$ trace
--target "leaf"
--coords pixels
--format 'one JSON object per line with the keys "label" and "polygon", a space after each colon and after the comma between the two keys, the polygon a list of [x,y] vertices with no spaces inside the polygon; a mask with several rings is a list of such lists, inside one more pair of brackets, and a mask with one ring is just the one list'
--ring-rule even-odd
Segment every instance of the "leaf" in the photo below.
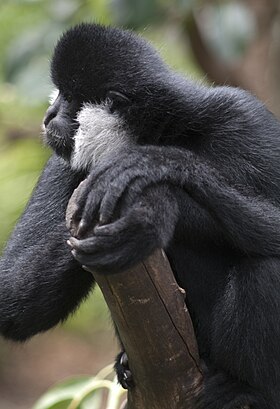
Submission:
{"label": "leaf", "polygon": [[80,409],[96,409],[101,408],[103,391],[99,390],[97,391],[96,391],[85,399],[85,400],[81,402]]}
{"label": "leaf", "polygon": [[92,377],[80,377],[71,379],[59,384],[50,390],[40,398],[38,402],[33,407],[33,409],[67,409],[67,408],[74,397],[79,391],[87,385],[89,381],[92,381]]}

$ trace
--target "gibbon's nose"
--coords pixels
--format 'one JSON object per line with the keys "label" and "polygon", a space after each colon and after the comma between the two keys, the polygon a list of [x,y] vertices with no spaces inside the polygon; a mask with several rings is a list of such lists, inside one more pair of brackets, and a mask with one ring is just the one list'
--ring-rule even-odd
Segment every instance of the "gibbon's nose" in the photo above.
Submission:
{"label": "gibbon's nose", "polygon": [[56,106],[55,105],[51,105],[47,110],[44,119],[44,125],[46,128],[51,121],[53,119],[57,116],[58,110]]}

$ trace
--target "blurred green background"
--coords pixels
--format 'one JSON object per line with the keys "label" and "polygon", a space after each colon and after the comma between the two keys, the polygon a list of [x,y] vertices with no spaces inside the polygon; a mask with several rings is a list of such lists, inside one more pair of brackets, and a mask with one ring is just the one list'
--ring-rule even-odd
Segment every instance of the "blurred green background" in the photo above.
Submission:
{"label": "blurred green background", "polygon": [[[202,80],[210,83],[225,84],[247,88],[261,98],[276,115],[280,115],[280,14],[278,0],[243,0],[239,1],[199,0],[49,0],[0,0],[0,251],[3,247],[8,236],[25,205],[50,152],[40,141],[40,125],[48,103],[48,96],[52,88],[49,77],[49,63],[55,42],[64,30],[76,23],[83,21],[93,21],[130,28],[139,32],[157,47],[165,60],[174,68],[197,80]],[[39,395],[53,383],[65,377],[76,374],[93,373],[112,360],[117,350],[117,346],[107,310],[98,289],[81,308],[78,313],[63,326],[36,337],[24,345],[16,345],[0,340],[0,409],[29,409]]]}

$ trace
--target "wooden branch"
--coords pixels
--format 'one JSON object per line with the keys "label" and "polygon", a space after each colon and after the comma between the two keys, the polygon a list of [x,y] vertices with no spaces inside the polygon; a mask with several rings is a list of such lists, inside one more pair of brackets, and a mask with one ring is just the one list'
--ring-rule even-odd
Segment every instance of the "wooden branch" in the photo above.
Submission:
{"label": "wooden branch", "polygon": [[[100,287],[109,308],[128,357],[130,369],[136,386],[128,391],[128,409],[196,409],[196,398],[201,391],[203,384],[202,374],[199,367],[199,357],[192,323],[185,304],[185,292],[178,287],[166,256],[162,250],[157,250],[152,256],[132,269],[121,273],[110,275],[99,274],[92,271],[93,276]],[[76,207],[75,202],[76,190],[69,203],[67,211],[67,223],[70,227],[71,217]]]}
{"label": "wooden branch", "polygon": [[199,368],[199,359],[191,321],[185,306],[185,297],[175,281],[167,259],[162,251],[158,250],[149,259],[130,270],[119,274],[105,276],[92,272],[104,296],[129,359],[129,365],[133,375],[135,386],[128,394],[128,409],[141,409],[152,408],[157,409],[182,409],[195,408],[195,398],[200,389],[202,378]]}

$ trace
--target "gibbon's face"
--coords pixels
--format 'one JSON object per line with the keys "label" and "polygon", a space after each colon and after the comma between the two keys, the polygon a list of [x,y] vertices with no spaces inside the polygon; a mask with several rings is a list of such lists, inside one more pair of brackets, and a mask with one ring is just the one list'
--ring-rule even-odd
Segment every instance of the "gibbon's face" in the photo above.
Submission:
{"label": "gibbon's face", "polygon": [[51,66],[51,76],[57,91],[51,100],[51,104],[46,113],[43,123],[44,138],[47,144],[60,156],[68,160],[74,169],[87,169],[95,163],[105,153],[120,148],[137,140],[143,127],[144,117],[147,122],[150,112],[148,101],[151,97],[156,83],[162,80],[162,75],[167,69],[155,50],[141,38],[130,32],[108,27],[92,24],[82,24],[71,29],[62,36],[55,48]]}

